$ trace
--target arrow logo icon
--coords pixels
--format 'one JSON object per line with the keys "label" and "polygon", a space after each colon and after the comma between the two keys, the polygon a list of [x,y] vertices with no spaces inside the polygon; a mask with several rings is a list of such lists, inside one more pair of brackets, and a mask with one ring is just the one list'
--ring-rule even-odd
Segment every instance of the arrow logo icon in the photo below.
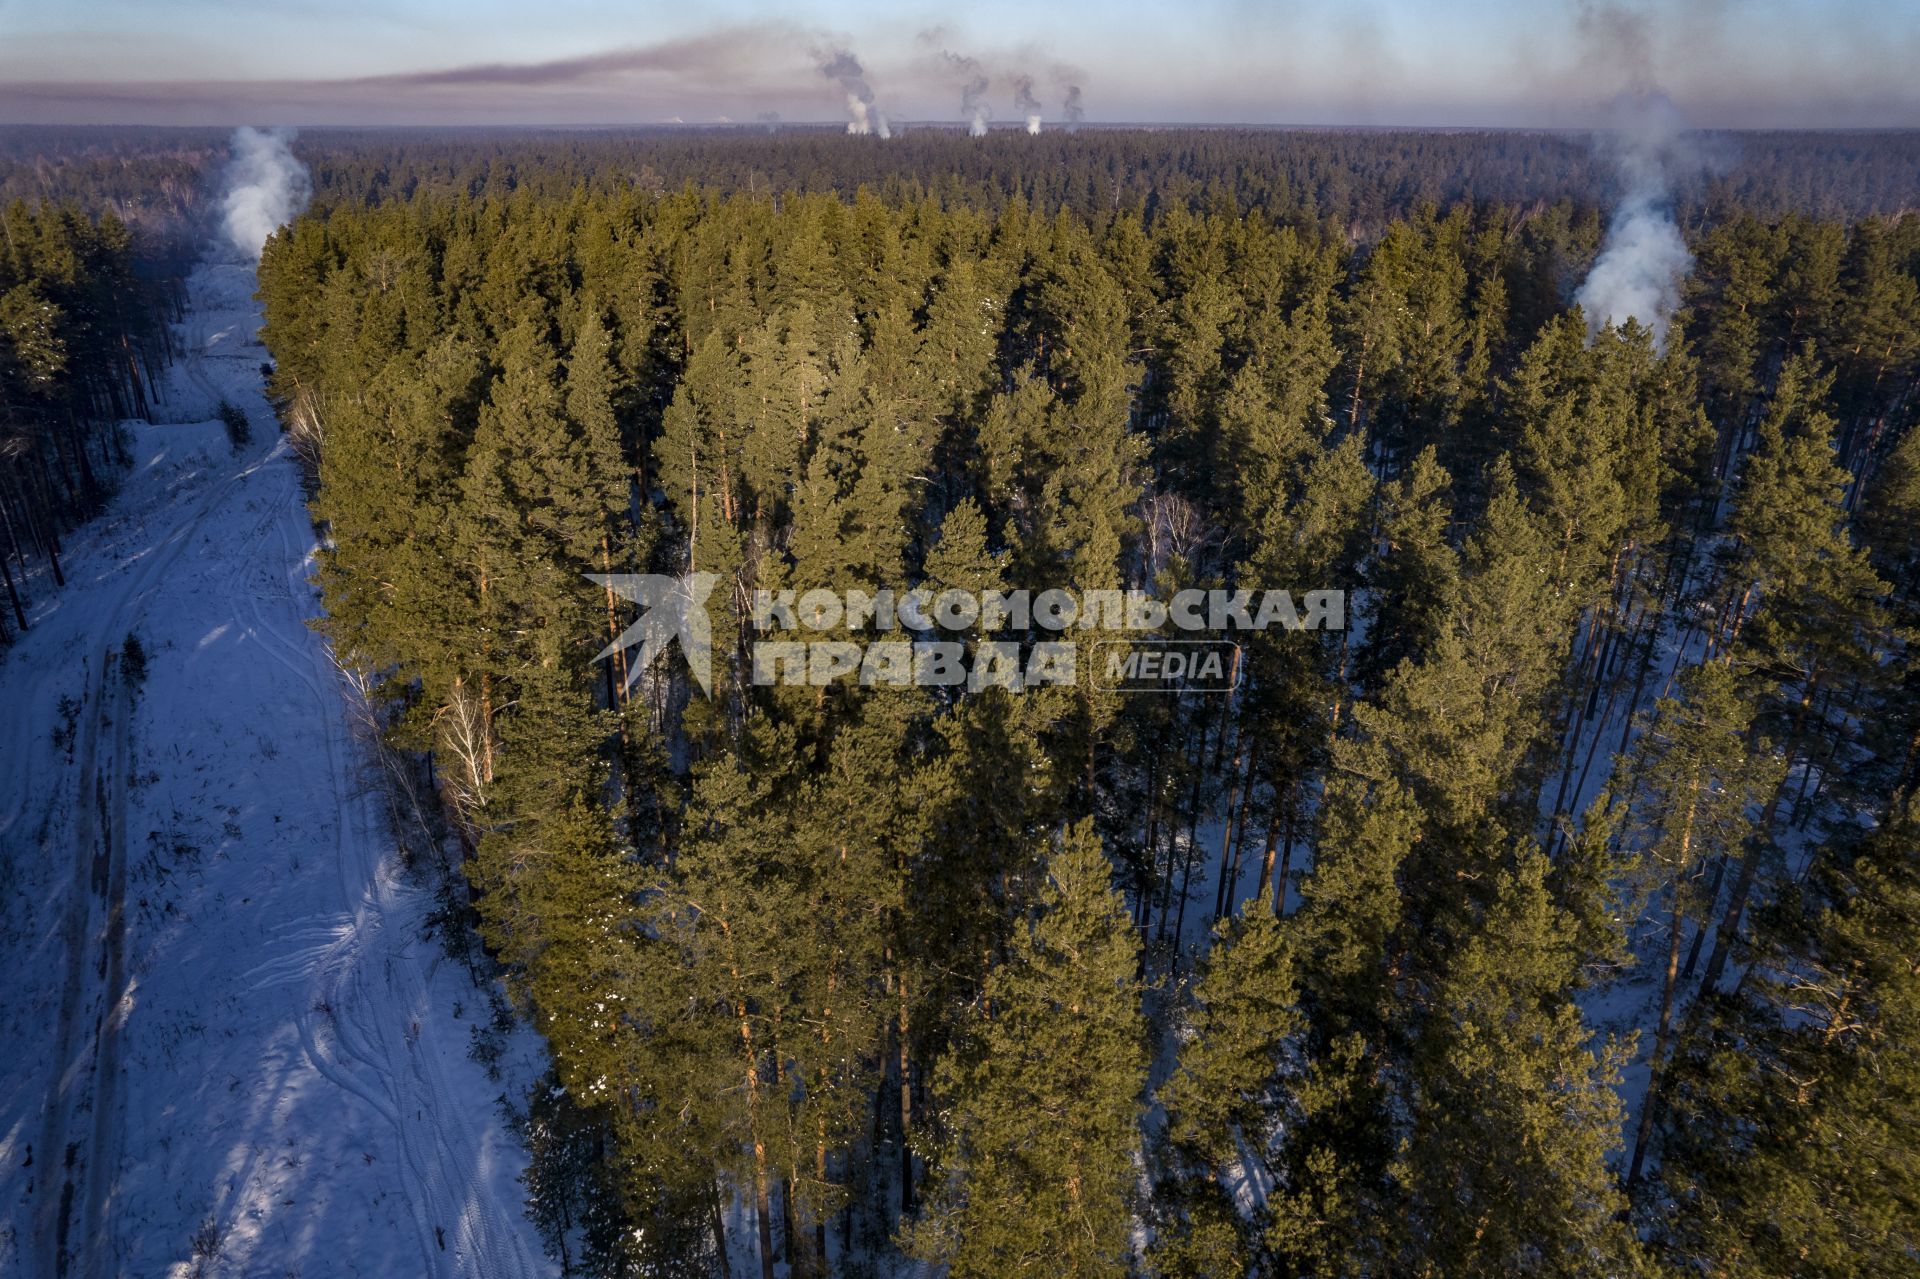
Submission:
{"label": "arrow logo icon", "polygon": [[584,574],[587,578],[636,604],[641,611],[635,621],[593,659],[603,661],[616,653],[637,646],[639,651],[629,668],[625,684],[629,687],[675,639],[679,642],[693,676],[705,694],[711,697],[711,623],[705,604],[719,580],[717,573],[696,572],[680,577],[650,574]]}

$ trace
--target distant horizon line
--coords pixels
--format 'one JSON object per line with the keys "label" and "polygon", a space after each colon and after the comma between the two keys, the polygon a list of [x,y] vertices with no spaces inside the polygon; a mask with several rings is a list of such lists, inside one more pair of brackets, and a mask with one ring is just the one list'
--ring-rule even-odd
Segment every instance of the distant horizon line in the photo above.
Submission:
{"label": "distant horizon line", "polygon": [[[877,146],[889,140],[874,135],[847,135],[844,120],[669,120],[614,122],[540,122],[504,121],[457,123],[390,120],[349,123],[309,123],[239,116],[203,123],[156,123],[137,121],[28,120],[0,118],[0,130],[136,130],[187,133],[254,127],[317,133],[344,133],[377,130],[428,132],[474,132],[487,131],[571,133],[737,131],[768,133],[806,131],[841,136],[867,136]],[[1041,134],[1069,134],[1079,131],[1151,131],[1354,132],[1497,133],[1577,136],[1621,132],[1621,126],[1445,123],[1413,123],[1103,120],[1044,122]],[[1860,125],[1756,125],[1687,127],[1681,134],[1920,134],[1920,125]],[[967,133],[969,121],[936,118],[889,120],[892,130]],[[1024,120],[988,121],[989,133],[1029,134]]]}

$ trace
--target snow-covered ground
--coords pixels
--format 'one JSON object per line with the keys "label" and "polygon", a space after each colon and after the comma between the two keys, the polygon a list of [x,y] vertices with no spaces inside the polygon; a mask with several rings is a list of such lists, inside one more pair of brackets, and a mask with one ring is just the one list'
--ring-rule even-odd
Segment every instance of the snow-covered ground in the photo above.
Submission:
{"label": "snow-covered ground", "polygon": [[[0,1177],[0,1274],[59,1276],[525,1276],[551,1273],[522,1211],[521,1152],[500,1114],[503,1086],[468,1055],[489,1001],[424,932],[434,893],[401,867],[346,694],[308,620],[319,607],[309,579],[314,545],[297,468],[262,397],[252,269],[212,264],[196,271],[164,417],[209,419],[220,397],[248,411],[256,442],[235,453],[217,421],[131,426],[135,465],[107,513],[69,539],[64,591],[36,579],[32,627],[0,662]],[[120,657],[128,633],[137,634],[149,667],[144,684],[129,688]]]}

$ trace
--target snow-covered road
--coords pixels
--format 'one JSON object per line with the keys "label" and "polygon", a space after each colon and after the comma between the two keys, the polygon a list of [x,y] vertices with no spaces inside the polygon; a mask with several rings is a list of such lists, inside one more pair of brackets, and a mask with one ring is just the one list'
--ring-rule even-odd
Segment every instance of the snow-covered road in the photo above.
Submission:
{"label": "snow-covered road", "polygon": [[[317,611],[301,477],[262,397],[251,268],[210,264],[194,273],[167,415],[208,419],[222,396],[249,412],[257,441],[234,455],[218,422],[132,426],[135,465],[107,513],[69,540],[66,590],[35,581],[33,625],[0,665],[0,1058],[0,1273],[55,1276],[523,1276],[550,1273],[521,1211],[520,1153],[497,1104],[505,1087],[468,1056],[488,1001],[424,933],[433,895],[401,867],[343,684],[306,621]],[[138,688],[122,678],[127,634],[138,635],[149,669]]]}

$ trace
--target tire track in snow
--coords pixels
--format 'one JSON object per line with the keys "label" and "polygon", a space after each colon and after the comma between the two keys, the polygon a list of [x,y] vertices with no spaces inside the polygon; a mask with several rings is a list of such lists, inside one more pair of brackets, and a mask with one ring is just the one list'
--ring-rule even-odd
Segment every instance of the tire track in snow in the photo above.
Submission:
{"label": "tire track in snow", "polygon": [[[314,1068],[338,1086],[366,1101],[392,1125],[408,1175],[407,1193],[422,1252],[423,1274],[513,1279],[545,1273],[547,1268],[526,1246],[519,1203],[499,1203],[490,1179],[482,1176],[483,1126],[456,1101],[441,1064],[445,1051],[464,1052],[462,1044],[446,1045],[413,946],[384,820],[373,806],[363,750],[346,721],[351,692],[340,679],[318,638],[308,629],[292,579],[308,564],[312,542],[296,467],[283,441],[272,454],[280,460],[281,487],[251,539],[249,553],[228,579],[228,598],[247,637],[310,694],[325,753],[327,783],[334,793],[334,862],[339,869],[343,926],[328,945],[309,952],[309,996],[295,1012],[304,1051]],[[285,617],[269,617],[267,599],[284,604]],[[323,1041],[328,1028],[341,1056],[330,1055]],[[265,549],[277,544],[279,555],[269,560]]]}
{"label": "tire track in snow", "polygon": [[130,1008],[125,956],[125,895],[127,879],[128,788],[131,770],[130,740],[134,693],[122,670],[116,685],[113,764],[106,786],[104,853],[106,859],[104,892],[106,917],[102,934],[104,975],[103,1002],[95,1033],[93,1124],[81,1223],[86,1239],[86,1279],[99,1279],[119,1273],[112,1197],[119,1171],[122,1127],[119,1095],[121,1031]]}
{"label": "tire track in snow", "polygon": [[[84,628],[74,647],[88,658],[72,777],[72,885],[58,934],[66,952],[53,1059],[45,1090],[27,1256],[50,1279],[83,1279],[120,1273],[115,1226],[121,1143],[119,1033],[126,1015],[123,907],[127,848],[125,806],[132,710],[116,672],[117,646],[169,579],[207,517],[248,487],[265,498],[265,511],[223,573],[225,602],[252,642],[312,704],[312,719],[295,711],[290,730],[312,732],[333,814],[338,906],[286,932],[298,948],[257,968],[255,989],[295,982],[306,998],[290,1017],[303,1057],[320,1078],[367,1105],[395,1134],[402,1190],[420,1253],[418,1273],[439,1278],[517,1279],[551,1272],[530,1243],[518,1200],[482,1167],[493,1132],[488,1111],[466,1105],[451,1087],[443,1054],[464,1055],[466,1041],[441,1023],[413,934],[419,915],[417,890],[400,883],[383,822],[362,779],[367,761],[348,721],[350,694],[305,621],[313,598],[302,580],[313,547],[298,468],[282,440],[205,487],[137,514],[157,531],[137,554],[121,556],[105,577],[119,596]],[[209,410],[224,397],[206,362],[253,357],[212,355],[209,318],[191,311],[179,329],[185,345],[178,382],[206,393]]]}
{"label": "tire track in snow", "polygon": [[[49,1166],[37,1183],[39,1198],[34,1216],[34,1248],[42,1275],[64,1279],[77,1253],[83,1262],[93,1237],[85,1228],[73,1239],[75,1187],[91,1184],[92,1151],[68,1140],[68,1129],[92,1077],[83,1078],[82,1064],[99,1062],[101,1022],[96,1022],[93,1046],[84,1059],[76,1053],[75,1038],[83,1002],[101,998],[100,981],[89,981],[90,957],[106,938],[94,929],[96,890],[94,865],[101,853],[100,804],[104,786],[98,770],[99,739],[117,666],[117,644],[139,618],[149,597],[171,570],[206,517],[264,463],[264,459],[239,470],[219,483],[134,566],[132,580],[91,638],[90,679],[81,710],[72,845],[73,878],[62,929],[67,954],[39,1147]],[[123,919],[123,901],[110,897],[101,903],[104,920]],[[92,1220],[82,1204],[82,1221]]]}

